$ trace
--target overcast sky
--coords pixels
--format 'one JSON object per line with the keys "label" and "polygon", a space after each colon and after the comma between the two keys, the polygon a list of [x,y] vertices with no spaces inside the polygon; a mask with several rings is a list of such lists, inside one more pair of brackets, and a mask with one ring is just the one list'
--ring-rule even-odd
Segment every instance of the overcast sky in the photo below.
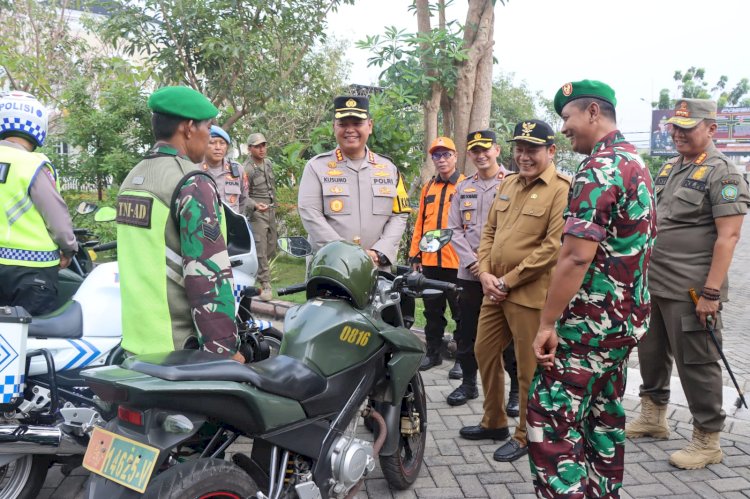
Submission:
{"label": "overcast sky", "polygon": [[[711,85],[722,75],[729,76],[729,86],[734,86],[741,77],[750,77],[750,40],[749,36],[750,0],[714,0],[709,2],[684,0],[509,0],[504,7],[498,0],[496,10],[494,54],[498,61],[494,72],[514,73],[516,82],[525,81],[529,87],[551,99],[562,84],[584,78],[601,80],[611,85],[616,91],[619,128],[640,146],[646,146],[648,134],[633,134],[650,130],[651,102],[657,100],[662,87],[677,92],[676,84],[672,78],[675,69],[685,70],[691,66],[703,67]],[[354,42],[368,35],[383,33],[384,27],[392,25],[412,31],[416,31],[416,18],[406,9],[412,0],[357,0],[355,6],[345,6],[329,17],[329,34],[351,43],[347,56],[352,63],[350,82],[364,84],[376,83],[379,70],[367,67],[368,52],[354,47]],[[466,20],[466,0],[456,0],[448,12],[448,19]]]}

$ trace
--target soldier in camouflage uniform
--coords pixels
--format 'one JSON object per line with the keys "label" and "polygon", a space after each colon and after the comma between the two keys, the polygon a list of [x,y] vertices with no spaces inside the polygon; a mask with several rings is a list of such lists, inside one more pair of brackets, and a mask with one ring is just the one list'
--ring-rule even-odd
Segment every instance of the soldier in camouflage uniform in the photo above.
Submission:
{"label": "soldier in camouflage uniform", "polygon": [[244,214],[247,205],[249,200],[248,195],[248,178],[241,165],[227,157],[228,150],[231,145],[231,140],[227,132],[215,125],[211,125],[209,145],[203,162],[201,166],[202,170],[212,177],[217,187],[222,201],[234,211],[239,214]]}
{"label": "soldier in camouflage uniform", "polygon": [[202,160],[209,140],[210,120],[219,112],[203,95],[186,87],[165,87],[155,92],[147,102],[154,114],[152,120],[156,144],[124,180],[117,198],[118,256],[122,301],[123,349],[134,354],[169,351],[184,348],[190,337],[197,335],[200,346],[205,350],[243,362],[244,358],[238,351],[239,343],[234,317],[233,279],[226,245],[223,215],[219,195],[213,181],[199,169],[196,163]]}
{"label": "soldier in camouflage uniform", "polygon": [[650,315],[650,298],[647,286],[647,271],[656,233],[656,216],[651,177],[634,146],[626,142],[616,126],[614,90],[601,82],[585,80],[566,84],[557,93],[554,104],[564,123],[562,132],[571,139],[575,152],[591,155],[577,168],[565,216],[564,237],[557,266],[550,285],[534,347],[539,366],[530,388],[527,417],[527,431],[531,470],[537,495],[541,497],[618,497],[624,470],[625,414],[621,402],[625,387],[626,361],[631,350],[647,329]]}

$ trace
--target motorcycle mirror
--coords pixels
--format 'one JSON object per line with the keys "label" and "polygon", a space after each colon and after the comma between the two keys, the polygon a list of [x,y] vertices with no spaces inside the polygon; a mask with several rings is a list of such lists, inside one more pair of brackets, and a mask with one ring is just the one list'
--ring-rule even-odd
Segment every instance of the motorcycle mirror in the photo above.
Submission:
{"label": "motorcycle mirror", "polygon": [[116,220],[116,212],[115,208],[111,207],[100,207],[96,212],[93,219],[97,222],[108,222]]}
{"label": "motorcycle mirror", "polygon": [[83,201],[77,206],[76,211],[77,213],[83,215],[91,213],[96,210],[97,206],[94,204]]}
{"label": "motorcycle mirror", "polygon": [[283,251],[295,257],[305,257],[312,254],[312,247],[305,237],[298,236],[294,236],[290,237],[279,238],[277,242],[278,247]]}
{"label": "motorcycle mirror", "polygon": [[449,229],[436,229],[424,233],[419,243],[419,249],[425,253],[434,253],[439,251],[443,247],[449,243],[452,237],[453,230]]}

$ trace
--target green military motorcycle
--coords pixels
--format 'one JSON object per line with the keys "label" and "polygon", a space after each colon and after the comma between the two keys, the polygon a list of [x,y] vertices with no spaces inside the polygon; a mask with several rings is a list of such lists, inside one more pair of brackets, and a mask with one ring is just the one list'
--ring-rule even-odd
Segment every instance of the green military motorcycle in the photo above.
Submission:
{"label": "green military motorcycle", "polygon": [[[214,498],[301,499],[354,497],[378,457],[385,478],[394,489],[405,489],[415,482],[422,464],[426,439],[427,413],[425,391],[418,369],[426,350],[421,341],[403,325],[400,303],[401,296],[457,290],[454,284],[428,280],[422,274],[403,268],[400,276],[377,270],[366,252],[351,243],[333,242],[321,248],[311,260],[307,282],[282,290],[278,294],[306,291],[308,301],[287,311],[285,332],[278,356],[246,366],[202,351],[181,351],[132,357],[122,364],[85,371],[83,375],[93,391],[103,400],[118,404],[118,417],[92,433],[83,465],[93,473],[88,490],[88,498]],[[424,251],[436,251],[449,242],[451,233],[447,230],[426,232],[421,245]],[[252,451],[235,453],[230,461],[224,459],[227,448],[241,436],[252,438]],[[374,428],[374,442],[358,437],[356,432],[361,416]],[[307,253],[293,237],[279,246],[293,253]]]}

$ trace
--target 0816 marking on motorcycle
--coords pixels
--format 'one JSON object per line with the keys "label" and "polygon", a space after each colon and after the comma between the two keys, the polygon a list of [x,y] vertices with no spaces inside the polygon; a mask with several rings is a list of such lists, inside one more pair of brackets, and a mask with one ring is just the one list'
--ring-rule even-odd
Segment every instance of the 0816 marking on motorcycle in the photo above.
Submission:
{"label": "0816 marking on motorcycle", "polygon": [[[307,282],[277,291],[281,295],[305,290],[308,301],[287,311],[285,333],[278,356],[245,366],[206,352],[185,351],[132,357],[119,366],[98,368],[82,373],[95,393],[126,412],[104,425],[107,431],[160,451],[153,472],[142,497],[165,499],[188,497],[254,497],[260,499],[353,497],[379,458],[385,478],[393,488],[405,489],[415,482],[422,464],[426,442],[427,410],[424,388],[418,369],[425,352],[424,344],[405,327],[399,303],[403,295],[419,296],[423,292],[457,291],[454,284],[428,280],[421,274],[402,267],[396,274],[377,271],[368,255],[358,245],[337,241],[324,246],[312,259]],[[141,497],[135,486],[117,482],[94,468],[88,491],[88,499],[119,499]],[[252,451],[235,453],[231,462],[223,460],[225,451],[240,435],[253,438]],[[355,436],[360,416],[376,422],[374,443]],[[93,440],[86,453],[102,452]],[[450,231],[442,231],[442,246],[450,240]],[[425,249],[439,249],[440,244],[433,244]]]}

